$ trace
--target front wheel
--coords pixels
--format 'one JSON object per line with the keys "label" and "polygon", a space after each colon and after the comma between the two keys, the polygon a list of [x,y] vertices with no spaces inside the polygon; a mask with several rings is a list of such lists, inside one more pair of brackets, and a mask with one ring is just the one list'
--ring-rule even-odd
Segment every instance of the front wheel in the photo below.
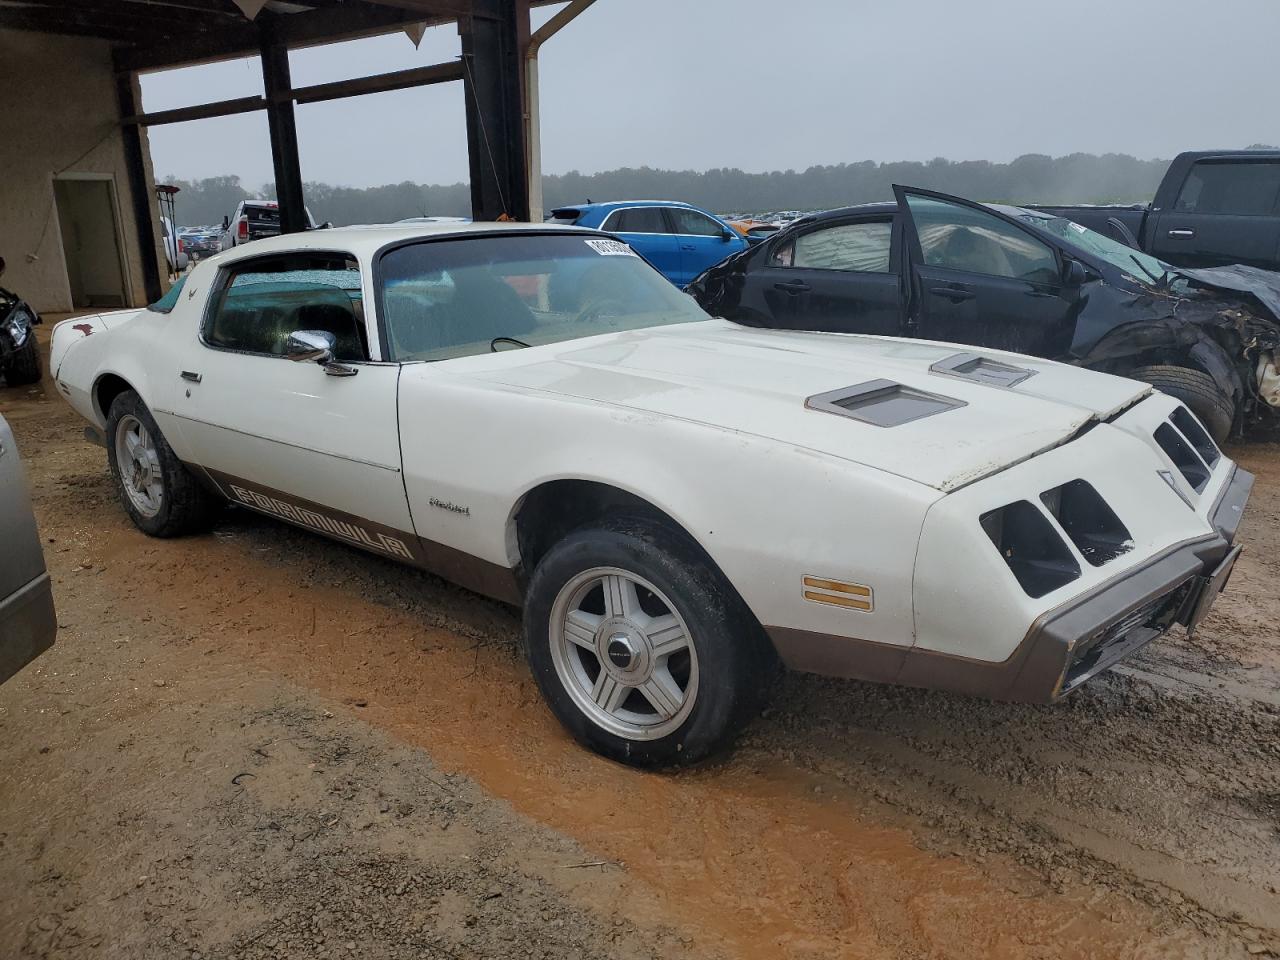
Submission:
{"label": "front wheel", "polygon": [[1126,375],[1147,383],[1182,402],[1197,416],[1217,444],[1222,445],[1228,437],[1235,418],[1235,406],[1231,397],[1223,394],[1213,378],[1201,370],[1173,365],[1155,365],[1137,368]]}
{"label": "front wheel", "polygon": [[168,538],[205,529],[213,519],[221,502],[192,476],[170,447],[148,409],[136,392],[129,390],[118,395],[111,404],[106,431],[109,465],[122,503],[135,525],[149,536]]}
{"label": "front wheel", "polygon": [[540,562],[530,582],[524,620],[525,649],[533,674],[548,704],[566,729],[584,745],[612,759],[642,767],[697,762],[725,746],[762,705],[772,667],[771,649],[762,631],[724,577],[683,537],[658,524],[636,520],[577,530],[555,545]]}
{"label": "front wheel", "polygon": [[22,347],[18,350],[5,367],[3,371],[6,382],[11,386],[34,384],[41,379],[42,371],[38,347],[33,331]]}

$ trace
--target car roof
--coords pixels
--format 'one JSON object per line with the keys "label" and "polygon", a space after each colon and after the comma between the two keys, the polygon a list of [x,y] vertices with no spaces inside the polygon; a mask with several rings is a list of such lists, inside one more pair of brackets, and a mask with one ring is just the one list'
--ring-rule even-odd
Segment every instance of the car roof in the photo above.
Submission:
{"label": "car roof", "polygon": [[1179,154],[1177,158],[1193,161],[1219,159],[1255,158],[1264,159],[1274,159],[1280,156],[1280,150],[1272,148],[1254,148],[1250,149],[1236,149],[1214,150],[1188,151]]}
{"label": "car roof", "polygon": [[389,245],[417,239],[439,239],[451,236],[464,237],[470,235],[510,235],[528,232],[565,234],[578,233],[599,235],[599,231],[576,226],[501,222],[480,222],[476,223],[404,223],[374,224],[312,230],[263,238],[242,244],[208,259],[222,263],[265,254],[312,250],[346,252],[368,260],[379,250]]}
{"label": "car roof", "polygon": [[[793,226],[858,216],[893,216],[898,210],[896,202],[870,202],[803,215],[783,229],[788,229]],[[1020,217],[1026,215],[1044,216],[1048,220],[1052,215],[1013,205],[972,201],[979,205],[1011,217]]]}
{"label": "car roof", "polygon": [[616,201],[593,202],[578,204],[566,204],[555,209],[560,210],[572,209],[580,211],[593,210],[591,211],[608,210],[631,207],[670,206],[694,209],[700,209],[687,202],[670,200],[618,200]]}

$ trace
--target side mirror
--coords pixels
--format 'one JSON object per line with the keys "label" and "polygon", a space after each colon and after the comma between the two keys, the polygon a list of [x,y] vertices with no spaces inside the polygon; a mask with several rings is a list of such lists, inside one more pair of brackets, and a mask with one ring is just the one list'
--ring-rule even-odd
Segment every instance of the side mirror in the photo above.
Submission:
{"label": "side mirror", "polygon": [[222,222],[222,230],[225,231],[229,229],[230,225],[230,221],[229,216],[225,215]]}
{"label": "side mirror", "polygon": [[727,242],[733,239],[736,235],[733,230],[726,228],[721,231],[721,237],[722,241]]}
{"label": "side mirror", "polygon": [[3,258],[4,257],[0,257],[0,275],[3,275],[5,268],[5,262]]}
{"label": "side mirror", "polygon": [[286,341],[285,354],[288,359],[297,362],[315,362],[323,365],[332,361],[336,342],[334,335],[328,331],[308,330],[299,330],[291,333]]}
{"label": "side mirror", "polygon": [[322,366],[327,375],[344,377],[357,375],[359,368],[335,361],[333,357],[337,339],[334,334],[328,331],[314,330],[299,330],[291,333],[286,340],[285,355],[288,359],[297,362],[314,362]]}
{"label": "side mirror", "polygon": [[1073,287],[1078,287],[1084,284],[1088,278],[1087,272],[1082,264],[1075,260],[1071,259],[1066,261],[1063,270],[1063,282],[1064,286]]}

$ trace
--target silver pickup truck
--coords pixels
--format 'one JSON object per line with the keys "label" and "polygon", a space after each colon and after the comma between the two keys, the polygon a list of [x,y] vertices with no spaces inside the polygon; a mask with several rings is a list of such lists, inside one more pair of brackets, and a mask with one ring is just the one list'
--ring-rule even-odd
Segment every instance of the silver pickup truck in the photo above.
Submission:
{"label": "silver pickup truck", "polygon": [[57,627],[51,586],[33,513],[25,475],[11,431],[6,421],[0,415],[0,683],[6,681],[53,643]]}

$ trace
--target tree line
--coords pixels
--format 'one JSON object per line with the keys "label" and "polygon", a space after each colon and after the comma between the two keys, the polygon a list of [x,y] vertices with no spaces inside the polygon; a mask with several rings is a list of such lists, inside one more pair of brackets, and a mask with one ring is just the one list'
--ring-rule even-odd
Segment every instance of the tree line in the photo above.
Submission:
{"label": "tree line", "polygon": [[[720,213],[757,213],[796,210],[804,211],[892,199],[892,183],[933,189],[977,200],[1014,203],[1140,203],[1150,201],[1169,163],[1165,160],[1141,160],[1126,154],[1074,154],[1058,157],[1029,153],[1006,163],[946,160],[882,162],[865,161],[759,173],[724,167],[705,171],[625,168],[593,174],[569,173],[544,177],[544,209],[590,200],[641,199],[683,200]],[[471,208],[468,184],[431,185],[406,182],[358,189],[314,182],[303,185],[307,204],[317,222],[331,221],[334,225],[387,222],[415,216],[468,216]],[[176,200],[178,222],[191,225],[220,223],[242,199],[275,197],[272,183],[251,191],[235,175],[187,181],[171,177],[163,181],[180,187]]]}

